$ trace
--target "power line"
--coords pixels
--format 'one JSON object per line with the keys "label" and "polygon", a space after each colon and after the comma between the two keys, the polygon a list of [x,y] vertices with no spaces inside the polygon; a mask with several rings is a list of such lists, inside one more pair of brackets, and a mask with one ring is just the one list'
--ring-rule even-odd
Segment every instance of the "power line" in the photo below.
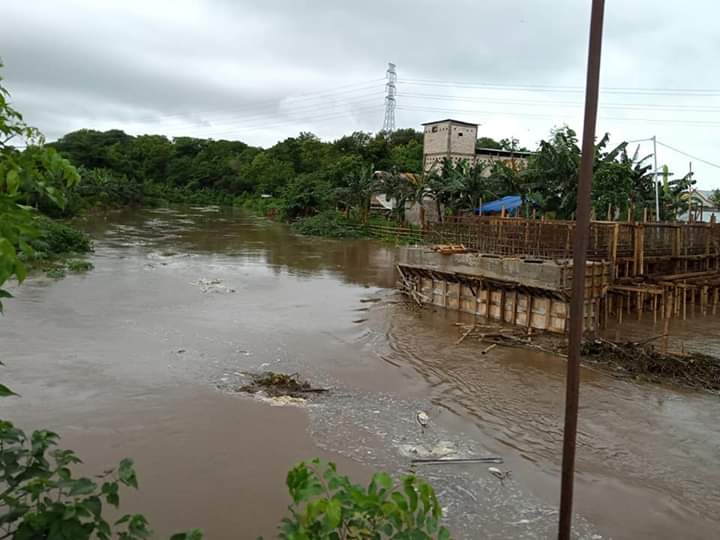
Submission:
{"label": "power line", "polygon": [[312,122],[312,123],[351,117],[356,113],[377,112],[383,110],[383,105],[377,105],[369,107],[357,109],[350,112],[348,111],[326,115],[314,115],[273,123],[262,123],[248,126],[244,126],[233,129],[228,129],[221,131],[210,131],[213,135],[234,134],[240,132],[258,131],[265,129],[296,125],[303,122]]}
{"label": "power line", "polygon": [[720,168],[720,164],[714,163],[699,157],[693,155],[683,151],[674,147],[661,142],[658,139],[657,144],[676,152],[697,161],[716,168]]}
{"label": "power line", "polygon": [[[513,116],[543,118],[553,118],[558,119],[557,115],[518,112],[466,109],[444,108],[439,108],[412,106],[397,107],[402,110],[409,110],[425,112],[459,113],[466,114],[481,114],[499,116]],[[708,127],[720,127],[720,121],[687,120],[667,119],[639,118],[635,117],[604,116],[600,117],[605,120],[609,120],[650,123],[705,126]]]}
{"label": "power line", "polygon": [[[426,79],[399,79],[401,84],[424,86],[480,88],[491,90],[520,91],[556,92],[583,93],[583,88],[579,86],[544,85],[536,84],[508,84],[450,81]],[[608,87],[602,89],[603,93],[637,95],[707,96],[720,96],[720,89],[676,88]]]}
{"label": "power line", "polygon": [[[161,122],[161,124],[170,127],[188,125],[201,125],[204,123],[209,123],[215,125],[221,125],[247,121],[253,122],[265,119],[272,119],[276,117],[285,117],[298,113],[327,111],[329,107],[327,105],[311,104],[300,106],[280,109],[275,109],[274,111],[262,112],[256,114],[242,115],[230,114],[225,116],[219,120],[210,119],[184,120],[179,119],[169,122]],[[354,99],[345,101],[340,101],[330,104],[330,108],[337,107],[344,107],[369,103],[374,102],[379,103],[383,94],[366,94],[358,96]]]}
{"label": "power line", "polygon": [[[535,105],[544,106],[553,105],[563,107],[582,107],[584,103],[571,101],[543,100],[525,100],[513,99],[512,100],[472,96],[459,96],[436,94],[414,93],[399,93],[398,96],[416,99],[424,99],[446,101],[456,101],[474,103],[492,103],[518,105]],[[601,105],[601,109],[657,110],[663,110],[671,112],[720,112],[720,107],[707,106],[703,107],[698,107],[679,105],[644,104],[640,103],[624,103],[613,102]]]}
{"label": "power line", "polygon": [[294,96],[292,95],[268,100],[264,100],[257,103],[247,105],[243,107],[223,108],[201,111],[166,113],[153,113],[153,117],[162,118],[185,117],[189,114],[223,114],[232,111],[241,111],[245,110],[256,111],[276,107],[282,103],[301,101],[303,105],[307,102],[311,102],[317,100],[331,98],[347,94],[351,94],[356,92],[369,90],[374,88],[379,92],[382,87],[376,83],[384,79],[378,79],[370,83],[356,84],[355,88],[347,88],[343,90],[332,90],[314,93],[304,94]]}

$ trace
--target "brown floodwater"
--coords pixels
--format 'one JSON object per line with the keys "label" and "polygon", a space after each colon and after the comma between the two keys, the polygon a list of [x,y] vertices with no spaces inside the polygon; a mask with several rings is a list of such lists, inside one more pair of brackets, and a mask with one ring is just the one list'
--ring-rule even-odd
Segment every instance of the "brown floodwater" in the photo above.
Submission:
{"label": "brown floodwater", "polygon": [[[394,292],[394,262],[402,249],[372,241],[338,241],[294,236],[287,227],[234,210],[200,207],[128,211],[86,218],[82,224],[95,238],[94,271],[56,281],[37,275],[16,290],[0,323],[0,346],[6,379],[23,397],[2,401],[2,415],[25,427],[47,427],[62,433],[64,445],[75,448],[85,459],[85,471],[100,471],[126,455],[135,458],[142,489],[126,497],[127,511],[144,511],[160,535],[192,526],[204,529],[209,539],[272,537],[289,501],[283,485],[286,470],[298,461],[319,455],[337,461],[340,468],[361,482],[375,469],[406,471],[412,452],[443,444],[462,455],[501,455],[513,477],[502,485],[483,465],[418,468],[436,487],[456,538],[553,538],[557,516],[565,365],[562,359],[541,353],[498,348],[483,356],[469,340],[455,346],[464,315],[436,309],[415,310]],[[629,381],[585,369],[581,394],[576,501],[577,537],[631,539],[717,538],[720,527],[720,399],[715,395]],[[243,372],[269,369],[298,373],[333,390],[301,407],[276,407],[226,391],[243,379]],[[675,345],[720,353],[720,317],[696,317],[673,327]],[[628,334],[650,336],[657,332],[650,321],[628,323]],[[432,427],[422,433],[413,419],[417,410],[428,411]]]}

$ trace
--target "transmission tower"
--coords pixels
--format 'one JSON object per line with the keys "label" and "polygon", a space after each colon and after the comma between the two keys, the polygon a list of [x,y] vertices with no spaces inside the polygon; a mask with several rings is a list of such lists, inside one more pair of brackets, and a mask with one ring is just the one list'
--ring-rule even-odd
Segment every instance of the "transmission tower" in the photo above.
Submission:
{"label": "transmission tower", "polygon": [[386,74],[385,115],[383,127],[383,131],[389,133],[395,131],[395,119],[396,97],[396,85],[397,77],[395,64],[389,62]]}

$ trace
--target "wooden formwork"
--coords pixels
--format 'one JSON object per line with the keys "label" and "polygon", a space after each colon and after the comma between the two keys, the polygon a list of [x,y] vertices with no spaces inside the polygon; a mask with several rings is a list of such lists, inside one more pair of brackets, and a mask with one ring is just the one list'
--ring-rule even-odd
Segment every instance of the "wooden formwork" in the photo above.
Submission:
{"label": "wooden formwork", "polygon": [[[527,328],[555,333],[566,333],[569,317],[569,293],[572,282],[570,264],[562,266],[562,289],[557,289],[554,284],[548,288],[528,286],[519,281],[509,281],[483,276],[414,265],[398,264],[401,285],[418,303],[433,305],[474,315],[479,318],[503,322]],[[607,264],[590,262],[588,266],[586,285],[585,320],[585,331],[597,331],[604,322],[601,303],[607,292],[609,275]]]}
{"label": "wooden formwork", "polygon": [[[674,317],[685,319],[695,314],[716,315],[720,310],[720,225],[715,223],[685,223],[592,221],[589,229],[588,260],[586,291],[586,329],[602,328],[613,316],[620,322],[627,317],[650,318],[667,322]],[[424,281],[413,284],[425,296],[429,284],[434,292],[424,302],[516,324],[527,324],[527,310],[530,305],[530,327],[553,331],[561,331],[556,319],[566,320],[568,314],[558,310],[567,309],[567,297],[572,285],[572,273],[568,265],[560,287],[529,287],[503,266],[490,279],[479,277],[488,268],[471,268],[489,256],[505,260],[535,259],[539,261],[553,261],[561,265],[572,257],[576,223],[572,221],[527,219],[487,216],[470,216],[429,224],[421,234],[425,243],[459,244],[476,253],[477,261],[468,254],[459,273],[436,267],[432,273],[419,278],[413,272],[407,275]],[[436,284],[443,282],[460,284],[460,290],[438,295]],[[468,300],[466,287],[470,287],[466,273],[475,275],[471,290],[473,297]],[[540,306],[540,314],[533,313],[533,306]]]}
{"label": "wooden formwork", "polygon": [[[706,271],[713,270],[720,272],[720,225],[713,223],[614,222],[606,221],[592,221],[589,230],[588,260],[610,262],[616,278]],[[574,243],[575,221],[547,220],[474,216],[446,220],[442,223],[430,223],[422,234],[425,242],[445,244],[461,244],[480,253],[502,256],[530,256],[549,259],[568,259],[572,257]]]}

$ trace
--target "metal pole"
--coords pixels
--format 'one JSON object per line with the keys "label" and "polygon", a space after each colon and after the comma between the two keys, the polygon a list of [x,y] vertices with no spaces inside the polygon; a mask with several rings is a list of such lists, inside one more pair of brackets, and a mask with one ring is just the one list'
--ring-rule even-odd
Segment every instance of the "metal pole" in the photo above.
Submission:
{"label": "metal pole", "polygon": [[654,167],[654,175],[653,175],[655,186],[656,210],[656,221],[661,221],[660,211],[659,196],[658,172],[657,157],[657,143],[656,136],[652,136],[653,145]]}
{"label": "metal pole", "polygon": [[579,394],[580,351],[583,334],[586,255],[589,241],[591,194],[594,154],[594,144],[597,114],[604,8],[604,0],[592,0],[585,103],[581,166],[578,189],[574,245],[572,294],[570,308],[569,338],[566,383],[565,417],[558,540],[570,540],[571,534],[573,497]]}

